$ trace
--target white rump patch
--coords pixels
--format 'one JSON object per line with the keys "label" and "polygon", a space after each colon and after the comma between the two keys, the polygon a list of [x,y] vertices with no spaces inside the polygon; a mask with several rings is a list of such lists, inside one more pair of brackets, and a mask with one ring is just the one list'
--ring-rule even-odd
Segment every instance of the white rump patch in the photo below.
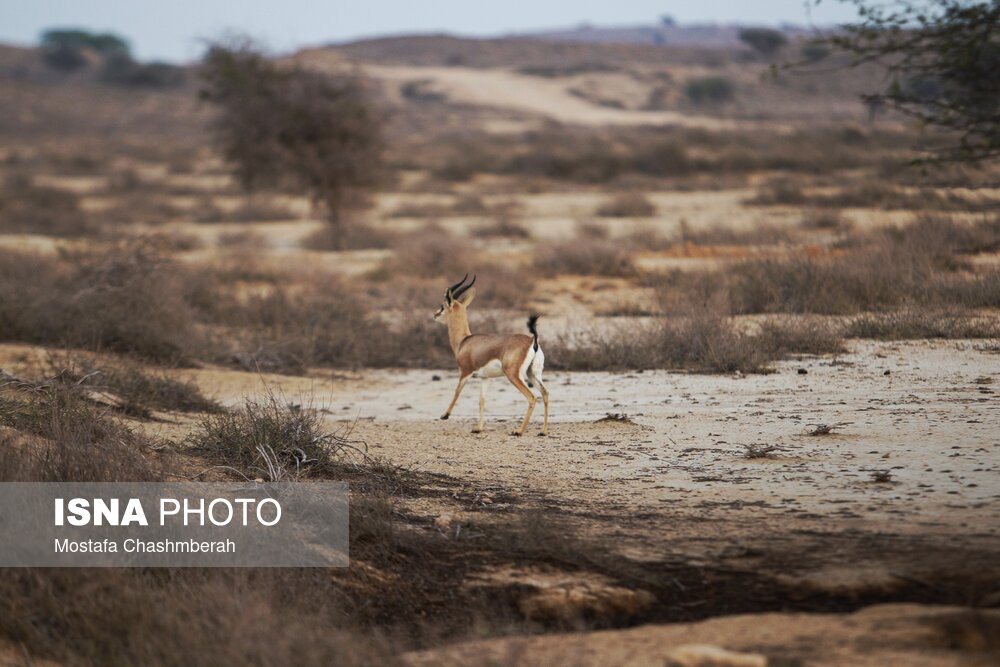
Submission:
{"label": "white rump patch", "polygon": [[[544,355],[540,347],[536,351],[532,346],[529,350],[519,370],[519,377],[526,384],[533,384],[531,378],[532,376],[540,380],[544,364]],[[531,376],[527,375],[529,367],[531,370]]]}
{"label": "white rump patch", "polygon": [[541,382],[544,368],[545,357],[541,347],[539,347],[529,365],[531,373],[529,380],[532,376]]}

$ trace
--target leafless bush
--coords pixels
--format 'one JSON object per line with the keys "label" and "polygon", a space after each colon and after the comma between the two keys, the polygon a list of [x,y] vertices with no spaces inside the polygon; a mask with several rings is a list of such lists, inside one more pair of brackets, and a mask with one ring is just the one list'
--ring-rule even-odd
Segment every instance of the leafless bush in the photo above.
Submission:
{"label": "leafless bush", "polygon": [[554,367],[576,370],[609,370],[639,368],[680,368],[708,372],[768,372],[768,363],[797,354],[815,354],[839,351],[842,345],[833,326],[819,323],[803,324],[775,320],[764,327],[760,333],[748,333],[715,309],[702,307],[682,316],[662,318],[654,322],[581,333],[571,338],[563,338],[546,344],[547,361]]}
{"label": "leafless bush", "polygon": [[807,198],[800,185],[786,178],[780,178],[768,182],[760,187],[755,197],[747,201],[747,203],[761,205],[802,205],[807,203]]}
{"label": "leafless bush", "polygon": [[235,209],[223,212],[219,218],[212,221],[225,222],[265,222],[294,220],[300,217],[293,213],[287,206],[273,202],[261,197],[252,197],[242,202]]}
{"label": "leafless bush", "polygon": [[622,193],[602,204],[597,209],[596,214],[603,217],[649,217],[655,215],[656,211],[655,205],[639,193]]}
{"label": "leafless bush", "polygon": [[0,266],[0,321],[2,334],[9,339],[59,345],[69,345],[127,353],[159,361],[185,361],[197,355],[203,341],[195,324],[193,308],[185,301],[184,273],[145,244],[141,243],[101,253],[80,255],[68,266],[42,257],[6,252]]}
{"label": "leafless bush", "polygon": [[252,298],[230,315],[235,342],[230,343],[230,352],[222,359],[245,369],[300,374],[311,366],[344,367],[348,368],[397,366],[414,367],[439,367],[448,362],[450,352],[447,348],[444,329],[429,319],[431,306],[417,316],[407,313],[397,318],[382,318],[377,311],[371,310],[364,300],[342,285],[328,284],[321,290],[292,292],[278,288],[266,295]]}
{"label": "leafless bush", "polygon": [[995,222],[966,225],[939,218],[923,218],[911,225],[855,237],[848,251],[826,256],[752,260],[740,263],[709,281],[677,276],[659,281],[661,298],[668,302],[677,301],[678,294],[711,286],[714,292],[724,294],[734,313],[786,312],[797,313],[845,314],[897,308],[905,305],[987,307],[1000,302],[1000,274],[993,270],[974,270],[962,257],[965,253],[991,247],[998,242]]}
{"label": "leafless bush", "polygon": [[342,456],[345,448],[355,448],[345,437],[328,432],[323,426],[323,417],[309,405],[290,404],[282,396],[270,391],[258,400],[246,398],[242,408],[205,416],[195,433],[189,437],[194,449],[216,464],[230,468],[251,479],[262,478],[268,481],[280,481],[329,470],[335,459]]}
{"label": "leafless bush", "polygon": [[782,178],[770,182],[760,187],[758,193],[746,203],[761,205],[806,205],[828,208],[867,208],[948,211],[993,211],[997,206],[997,201],[989,198],[972,198],[953,192],[944,193],[931,189],[919,189],[914,192],[907,192],[887,183],[876,181],[867,181],[842,188],[832,194],[805,193],[800,186],[787,179]]}
{"label": "leafless bush", "polygon": [[48,366],[50,374],[64,382],[70,382],[79,387],[93,390],[110,392],[116,401],[127,414],[148,417],[151,409],[184,412],[217,412],[222,409],[218,403],[205,397],[193,381],[176,379],[161,370],[146,370],[134,363],[123,359],[107,359],[75,358],[67,354],[50,355]]}
{"label": "leafless bush", "polygon": [[475,255],[475,250],[471,242],[464,238],[453,236],[437,225],[430,225],[422,229],[399,237],[393,245],[394,255],[385,268],[389,274],[400,273],[425,277],[444,277],[454,275],[460,276],[469,271],[468,264],[469,258]]}
{"label": "leafless bush", "polygon": [[534,261],[535,268],[544,275],[552,276],[565,274],[610,276],[615,277],[628,277],[636,275],[637,270],[633,263],[628,249],[621,242],[592,238],[581,238],[577,240],[540,245],[536,251]]}
{"label": "leafless bush", "polygon": [[99,231],[99,227],[80,207],[77,195],[64,190],[34,185],[28,177],[9,177],[3,189],[0,193],[0,231],[7,233],[25,233],[55,236],[81,236],[93,234]]}
{"label": "leafless bush", "polygon": [[750,228],[742,229],[721,226],[717,226],[693,230],[688,228],[684,230],[682,241],[699,245],[720,245],[753,246],[773,245],[791,241],[793,236],[787,228],[766,224],[761,224]]}
{"label": "leafless bush", "polygon": [[434,289],[435,298],[459,276],[469,273],[477,274],[480,288],[478,305],[500,307],[520,306],[530,297],[533,287],[533,278],[530,272],[522,271],[515,265],[504,264],[485,258],[468,239],[451,235],[438,226],[430,226],[416,232],[400,236],[394,244],[394,254],[387,259],[374,277],[384,281],[389,281],[400,275],[436,280],[442,289]]}
{"label": "leafless bush", "polygon": [[7,440],[0,449],[0,481],[68,481],[83,482],[150,481],[156,478],[157,472],[144,453],[153,443],[149,439],[108,415],[98,407],[85,400],[79,388],[59,381],[26,385],[6,376],[0,376],[0,424],[24,433],[42,437],[30,442],[18,442],[16,437],[7,434],[0,436]]}
{"label": "leafless bush", "polygon": [[793,354],[808,354],[817,355],[841,352],[845,351],[839,327],[822,317],[771,317],[761,323],[757,338],[760,346],[773,358],[780,358]]}
{"label": "leafless bush", "polygon": [[322,227],[303,240],[303,247],[314,250],[327,251],[348,250],[384,249],[392,246],[395,242],[397,235],[392,232],[364,222],[353,222],[341,231],[339,235],[332,233],[329,226]]}
{"label": "leafless bush", "polygon": [[846,232],[851,230],[852,226],[849,221],[842,216],[839,210],[828,208],[814,208],[806,211],[799,223],[799,228],[813,231],[820,230],[825,231]]}
{"label": "leafless bush", "polygon": [[931,339],[935,338],[954,339],[997,338],[1000,334],[1000,325],[994,319],[953,312],[929,311],[906,308],[902,310],[878,313],[868,313],[852,318],[845,326],[844,335],[851,338],[860,338],[888,340]]}
{"label": "leafless bush", "polygon": [[531,235],[528,229],[522,224],[514,220],[514,218],[508,215],[499,215],[491,223],[477,229],[477,235],[484,238],[498,237],[499,238],[514,238],[525,239],[530,238]]}

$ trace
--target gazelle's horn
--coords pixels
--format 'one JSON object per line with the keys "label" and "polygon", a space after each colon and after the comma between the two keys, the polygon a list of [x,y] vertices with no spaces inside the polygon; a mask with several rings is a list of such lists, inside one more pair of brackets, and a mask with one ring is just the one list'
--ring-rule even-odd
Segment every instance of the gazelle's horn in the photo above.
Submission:
{"label": "gazelle's horn", "polygon": [[468,272],[463,278],[455,284],[451,286],[446,290],[446,294],[451,293],[453,297],[456,295],[456,291],[460,288],[468,277]]}
{"label": "gazelle's horn", "polygon": [[457,292],[453,292],[453,298],[459,298],[463,294],[470,288],[473,286],[476,280],[476,276],[474,274],[472,281],[466,285],[460,288]]}

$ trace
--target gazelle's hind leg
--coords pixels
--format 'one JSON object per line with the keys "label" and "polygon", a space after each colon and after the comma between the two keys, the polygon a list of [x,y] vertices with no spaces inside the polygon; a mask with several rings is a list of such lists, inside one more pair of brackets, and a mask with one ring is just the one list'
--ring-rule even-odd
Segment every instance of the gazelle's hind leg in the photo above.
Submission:
{"label": "gazelle's hind leg", "polygon": [[541,348],[538,348],[532,360],[527,369],[527,377],[528,381],[531,386],[537,385],[540,390],[544,407],[544,418],[542,431],[539,435],[544,436],[548,436],[549,398],[549,393],[542,380],[542,374],[544,369],[545,355]]}
{"label": "gazelle's hind leg", "polygon": [[481,389],[479,403],[479,421],[477,426],[471,431],[474,433],[478,433],[483,431],[485,422],[484,413],[485,409],[486,391],[487,379],[484,377],[481,381]]}
{"label": "gazelle's hind leg", "polygon": [[520,429],[513,431],[511,435],[519,436],[523,435],[525,429],[530,420],[534,408],[537,400],[533,393],[520,378],[517,373],[519,369],[513,369],[513,373],[505,370],[505,374],[509,381],[529,400],[528,408]]}
{"label": "gazelle's hind leg", "polygon": [[542,381],[540,377],[532,374],[528,376],[531,382],[539,387],[541,393],[544,409],[544,415],[543,428],[539,435],[544,436],[548,435],[549,400],[549,393]]}
{"label": "gazelle's hind leg", "polygon": [[471,374],[461,376],[455,391],[454,396],[447,410],[439,419],[446,420],[449,418],[450,414],[458,400],[461,393]]}

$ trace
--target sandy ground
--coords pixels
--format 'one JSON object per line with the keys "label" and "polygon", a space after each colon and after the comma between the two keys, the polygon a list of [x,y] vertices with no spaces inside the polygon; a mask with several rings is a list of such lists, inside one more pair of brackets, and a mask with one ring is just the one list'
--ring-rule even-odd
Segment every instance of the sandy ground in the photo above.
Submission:
{"label": "sandy ground", "polygon": [[[622,547],[634,556],[655,559],[679,553],[696,558],[716,558],[748,545],[781,543],[781,534],[885,534],[887,542],[904,537],[1000,553],[1000,406],[995,395],[1000,379],[1000,357],[978,342],[922,341],[903,343],[854,342],[852,351],[835,358],[810,358],[776,364],[777,373],[740,377],[659,372],[629,373],[545,373],[552,396],[552,435],[540,438],[541,401],[528,434],[521,439],[507,435],[523,416],[524,399],[503,380],[489,380],[487,433],[471,434],[478,410],[479,380],[470,382],[450,421],[438,421],[452,394],[456,377],[454,371],[366,371],[362,373],[316,373],[312,378],[264,377],[210,368],[195,375],[206,391],[231,404],[261,389],[263,381],[293,402],[310,401],[375,452],[414,470],[442,473],[491,487],[503,486],[580,516],[614,516]],[[850,577],[891,578],[877,554],[871,568],[854,568]],[[749,459],[744,452],[749,444],[777,447],[767,458]],[[843,424],[828,436],[807,436],[814,423]],[[626,413],[629,422],[597,422],[608,413]],[[889,471],[889,482],[872,481],[875,471]],[[823,568],[838,567],[818,556]]]}

